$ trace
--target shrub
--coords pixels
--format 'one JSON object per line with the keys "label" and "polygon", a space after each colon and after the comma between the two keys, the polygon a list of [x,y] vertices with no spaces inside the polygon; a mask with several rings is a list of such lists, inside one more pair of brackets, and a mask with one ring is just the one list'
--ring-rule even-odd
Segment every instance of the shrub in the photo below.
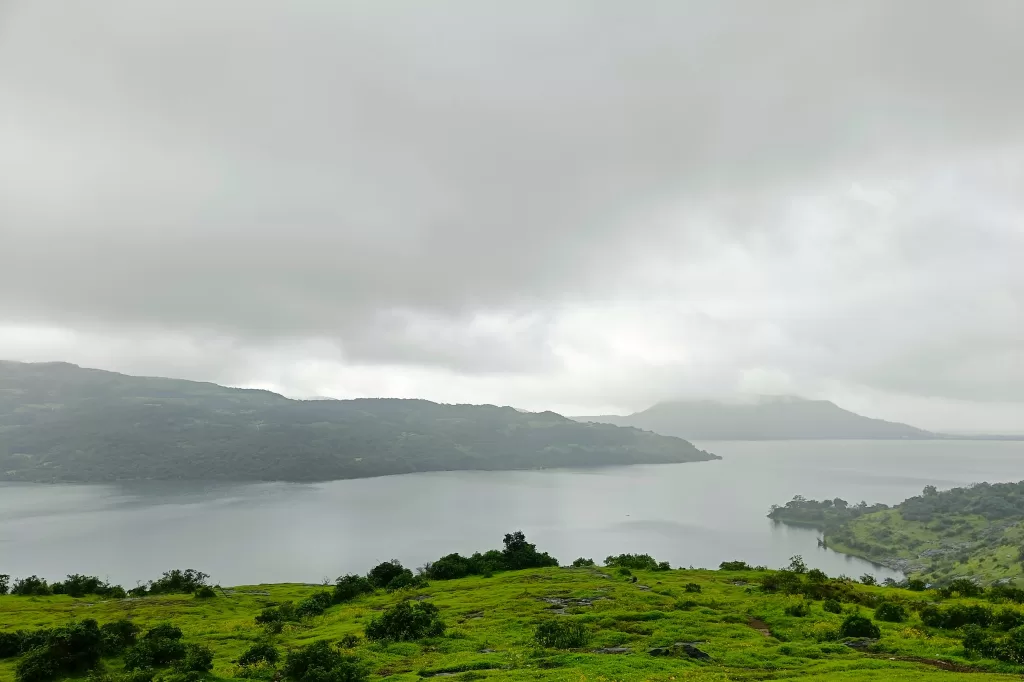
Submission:
{"label": "shrub", "polygon": [[1000,630],[1007,631],[1020,626],[1024,625],[1024,613],[1014,608],[1004,607],[995,613],[992,620],[993,626]]}
{"label": "shrub", "polygon": [[805,617],[810,615],[811,610],[809,604],[802,599],[785,607],[784,611],[786,615],[797,617]]}
{"label": "shrub", "polygon": [[823,610],[830,613],[837,614],[842,613],[842,605],[838,600],[829,598],[831,599],[826,599],[823,603]]}
{"label": "shrub", "polygon": [[822,584],[828,581],[828,575],[819,569],[815,568],[807,571],[807,579],[810,583],[817,584]]}
{"label": "shrub", "polygon": [[622,566],[617,569],[617,574],[624,577],[632,577],[632,572],[629,568]]}
{"label": "shrub", "polygon": [[946,629],[956,629],[971,623],[985,628],[992,624],[993,616],[991,609],[980,605],[969,605],[955,604],[945,608],[929,605],[922,609],[919,614],[923,624],[930,627],[936,627]]}
{"label": "shrub", "polygon": [[671,570],[670,562],[665,561],[661,561],[663,562],[658,562],[657,568],[654,570],[661,571],[667,571]]}
{"label": "shrub", "polygon": [[505,535],[503,542],[504,548],[501,553],[503,567],[507,570],[518,570],[530,568],[557,567],[558,561],[546,553],[537,552],[535,544],[527,543],[524,533],[520,530]]}
{"label": "shrub", "polygon": [[211,671],[213,667],[213,654],[211,650],[203,645],[195,644],[190,644],[185,647],[185,655],[175,666],[176,670],[183,673],[187,673],[191,672],[202,673]]}
{"label": "shrub", "polygon": [[195,592],[195,598],[200,599],[207,599],[214,598],[217,596],[215,591],[209,586],[203,585]]}
{"label": "shrub", "polygon": [[752,569],[745,561],[728,561],[720,563],[719,570],[728,571],[747,571]]}
{"label": "shrub", "polygon": [[985,589],[970,579],[966,578],[959,578],[952,581],[946,586],[940,589],[939,592],[942,596],[948,598],[957,595],[964,597],[981,597]]}
{"label": "shrub", "polygon": [[688,593],[700,593],[702,590],[701,585],[691,582],[684,585],[684,591]]}
{"label": "shrub", "polygon": [[372,641],[411,641],[427,637],[443,636],[445,625],[440,616],[438,608],[429,602],[414,602],[404,601],[385,611],[381,616],[370,620],[365,629],[366,637]]}
{"label": "shrub", "polygon": [[268,642],[256,643],[250,647],[238,658],[237,663],[240,665],[252,665],[261,662],[273,664],[279,660],[279,652],[273,645]]}
{"label": "shrub", "polygon": [[659,563],[652,557],[646,554],[622,554],[617,556],[608,556],[605,560],[605,566],[610,567],[622,567],[634,570],[658,570]]}
{"label": "shrub", "polygon": [[102,651],[101,636],[97,621],[89,619],[45,631],[45,644],[31,648],[16,668],[16,676],[19,682],[39,682],[56,677],[83,673],[95,666],[99,661]]}
{"label": "shrub", "polygon": [[585,558],[580,557],[572,562],[572,566],[577,568],[582,567],[588,567],[595,566],[595,563],[593,559]]}
{"label": "shrub", "polygon": [[534,637],[535,641],[540,645],[548,648],[567,649],[584,647],[589,641],[590,633],[582,623],[570,621],[560,621],[550,620],[542,623],[537,626]]}
{"label": "shrub", "polygon": [[386,591],[390,593],[404,589],[414,589],[427,587],[429,583],[421,576],[415,576],[408,569],[394,577],[386,586]]}
{"label": "shrub", "polygon": [[0,595],[4,595],[8,594],[9,588],[9,584],[10,576],[7,574],[0,574]]}
{"label": "shrub", "polygon": [[356,657],[341,655],[325,641],[321,640],[288,654],[283,673],[287,678],[296,682],[363,682],[368,679],[369,673]]}
{"label": "shrub", "polygon": [[102,625],[100,629],[103,653],[107,655],[118,655],[125,649],[135,644],[140,628],[126,618]]}
{"label": "shrub", "polygon": [[26,596],[49,596],[52,592],[46,580],[33,575],[22,579],[16,580],[10,591],[11,595]]}
{"label": "shrub", "polygon": [[892,602],[882,602],[875,610],[875,619],[885,622],[890,622],[899,623],[905,621],[907,617],[907,612],[903,605]]}
{"label": "shrub", "polygon": [[864,585],[873,586],[877,584],[877,581],[874,575],[869,574],[865,574],[860,577],[860,582]]}
{"label": "shrub", "polygon": [[877,639],[880,635],[880,629],[870,619],[860,615],[854,614],[847,617],[840,626],[839,631],[839,635],[844,638],[872,638]]}
{"label": "shrub", "polygon": [[129,671],[150,668],[164,667],[185,658],[187,652],[184,644],[176,639],[158,637],[152,638],[147,637],[127,650],[124,655],[125,669]]}
{"label": "shrub", "polygon": [[61,671],[56,661],[52,659],[47,648],[37,648],[30,651],[19,661],[15,671],[17,682],[46,682],[59,676]]}
{"label": "shrub", "polygon": [[819,642],[837,641],[840,637],[838,625],[825,621],[821,621],[813,624],[810,629],[810,634],[812,638]]}
{"label": "shrub", "polygon": [[320,591],[301,601],[296,605],[294,613],[297,618],[306,618],[321,615],[333,604],[334,600],[332,594],[326,591]]}
{"label": "shrub", "polygon": [[373,593],[374,587],[366,577],[351,574],[337,578],[333,596],[334,603],[340,603],[349,601],[363,594]]}
{"label": "shrub", "polygon": [[148,630],[144,637],[145,640],[158,639],[179,640],[184,636],[180,628],[170,623],[161,623]]}
{"label": "shrub", "polygon": [[378,565],[369,571],[367,578],[374,587],[380,589],[384,588],[395,578],[404,573],[408,573],[411,577],[411,571],[403,567],[401,563],[397,560],[392,560]]}
{"label": "shrub", "polygon": [[352,648],[358,645],[360,638],[353,634],[350,633],[345,635],[339,640],[338,645],[339,647],[349,649],[347,648]]}
{"label": "shrub", "polygon": [[0,632],[0,660],[19,656],[22,652],[22,639],[17,633],[11,632]]}
{"label": "shrub", "polygon": [[997,647],[994,639],[986,630],[976,625],[970,624],[962,627],[962,643],[968,655],[975,656],[992,656],[996,653]]}
{"label": "shrub", "polygon": [[923,591],[927,589],[927,585],[924,580],[915,578],[907,580],[906,589],[913,591]]}
{"label": "shrub", "polygon": [[176,569],[166,572],[158,579],[149,583],[148,594],[193,594],[201,587],[206,584],[206,580],[210,575],[193,569]]}
{"label": "shrub", "polygon": [[789,565],[786,568],[786,570],[799,574],[807,573],[807,566],[801,555],[796,555],[791,557]]}
{"label": "shrub", "polygon": [[285,602],[281,604],[264,608],[254,619],[257,625],[281,625],[285,622],[296,621],[298,617],[295,612],[295,606],[290,602]]}

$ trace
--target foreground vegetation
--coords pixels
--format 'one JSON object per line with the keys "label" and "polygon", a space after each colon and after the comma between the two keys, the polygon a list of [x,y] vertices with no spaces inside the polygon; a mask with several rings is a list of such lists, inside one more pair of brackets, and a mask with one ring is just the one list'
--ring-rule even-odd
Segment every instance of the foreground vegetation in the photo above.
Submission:
{"label": "foreground vegetation", "polygon": [[781,522],[813,526],[824,530],[824,541],[830,548],[900,570],[915,578],[939,585],[947,584],[959,578],[972,578],[986,585],[1009,581],[1024,575],[1024,482],[993,484],[984,483],[940,492],[933,486],[926,487],[922,493],[892,508],[883,505],[849,504],[841,499],[818,501],[798,497],[783,506],[774,506],[768,516]]}
{"label": "foreground vegetation", "polygon": [[170,571],[134,598],[107,595],[34,594],[0,595],[0,682],[49,682],[74,676],[100,682],[193,682],[203,679],[288,680],[292,682],[359,682],[372,679],[413,680],[445,675],[467,680],[764,680],[768,679],[919,680],[1018,679],[1024,667],[1024,592],[1009,589],[983,590],[968,580],[942,591],[874,586],[808,569],[798,556],[782,571],[727,561],[719,570],[675,570],[647,555],[611,555],[602,566],[584,557],[563,568],[517,533],[506,535],[502,549],[466,556],[448,555],[415,573],[397,562],[384,562],[363,575],[342,576],[332,585],[261,585],[226,589],[207,586],[202,572]]}
{"label": "foreground vegetation", "polygon": [[605,424],[582,424],[551,412],[525,413],[512,408],[483,405],[442,405],[423,400],[291,400],[268,391],[229,388],[207,383],[123,375],[61,363],[0,363],[0,481],[69,482],[103,482],[134,479],[264,481],[319,481],[440,470],[528,469],[558,467],[706,461],[718,458],[681,439]]}

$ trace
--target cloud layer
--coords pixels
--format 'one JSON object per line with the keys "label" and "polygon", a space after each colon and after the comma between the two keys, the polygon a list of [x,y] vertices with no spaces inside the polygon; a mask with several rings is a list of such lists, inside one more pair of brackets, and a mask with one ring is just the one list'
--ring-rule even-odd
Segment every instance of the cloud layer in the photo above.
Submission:
{"label": "cloud layer", "polygon": [[0,356],[24,359],[60,358],[133,371],[271,386],[292,394],[405,395],[572,410],[635,409],[664,397],[756,391],[839,397],[879,416],[927,421],[958,413],[961,428],[1024,429],[1024,267],[1024,45],[1017,34],[1024,12],[1018,2],[703,3],[650,2],[640,10],[609,2],[554,2],[543,9],[453,0],[423,5],[103,0],[86,6],[14,1],[0,11]]}

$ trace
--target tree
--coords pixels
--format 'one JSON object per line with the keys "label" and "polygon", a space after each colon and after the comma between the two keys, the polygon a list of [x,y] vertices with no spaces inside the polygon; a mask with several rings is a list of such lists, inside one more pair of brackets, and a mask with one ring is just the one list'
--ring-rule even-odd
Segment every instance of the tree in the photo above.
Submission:
{"label": "tree", "polygon": [[362,576],[351,574],[337,578],[333,596],[334,603],[340,603],[349,601],[363,594],[373,593],[374,588],[370,580]]}
{"label": "tree", "polygon": [[795,556],[791,557],[787,570],[791,571],[798,574],[803,574],[807,572],[807,566],[800,554]]}
{"label": "tree", "polygon": [[393,579],[406,572],[411,575],[411,571],[403,567],[399,560],[393,560],[379,564],[368,572],[367,578],[374,587],[380,589],[385,588]]}
{"label": "tree", "polygon": [[10,576],[6,574],[0,574],[0,595],[6,595],[9,590],[9,584]]}
{"label": "tree", "polygon": [[880,635],[880,629],[869,619],[860,615],[854,614],[847,617],[840,626],[839,633],[841,637],[860,638],[868,638],[877,639]]}

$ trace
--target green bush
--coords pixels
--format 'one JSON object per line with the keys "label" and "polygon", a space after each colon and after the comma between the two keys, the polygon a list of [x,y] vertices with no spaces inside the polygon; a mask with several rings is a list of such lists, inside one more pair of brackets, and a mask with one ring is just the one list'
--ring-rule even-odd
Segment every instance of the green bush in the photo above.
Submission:
{"label": "green bush", "polygon": [[102,654],[102,637],[97,622],[91,618],[45,631],[45,643],[34,647],[25,655],[16,668],[16,676],[19,682],[39,682],[57,677],[84,673],[94,667],[99,661]]}
{"label": "green bush", "polygon": [[719,570],[728,571],[748,571],[753,569],[745,562],[743,561],[728,561],[720,563]]}
{"label": "green bush", "polygon": [[392,593],[404,589],[417,589],[427,587],[429,583],[421,576],[414,576],[408,569],[396,576],[387,584],[385,588],[387,592]]}
{"label": "green bush", "polygon": [[273,645],[268,642],[256,643],[250,647],[238,658],[237,663],[240,665],[252,665],[261,662],[273,664],[279,660],[279,652]]}
{"label": "green bush", "polygon": [[300,601],[295,608],[295,616],[299,618],[306,618],[321,615],[334,603],[334,598],[330,592],[324,591],[320,591]]}
{"label": "green bush", "polygon": [[369,678],[368,670],[357,658],[343,655],[334,649],[325,641],[321,640],[288,654],[284,670],[285,677],[295,682],[363,682]]}
{"label": "green bush", "polygon": [[702,590],[701,585],[691,582],[684,585],[684,591],[688,593],[700,593]]}
{"label": "green bush", "polygon": [[22,652],[22,637],[13,632],[0,632],[0,660],[19,656]]}
{"label": "green bush", "polygon": [[538,552],[535,545],[527,542],[524,534],[521,530],[505,535],[503,542],[504,548],[501,552],[503,568],[507,570],[518,570],[531,568],[558,567],[558,561],[546,553]]}
{"label": "green bush", "polygon": [[0,596],[8,594],[9,588],[9,584],[10,576],[7,574],[0,574]]}
{"label": "green bush", "polygon": [[590,567],[595,565],[594,559],[584,558],[580,557],[572,562],[572,566],[577,568],[582,567]]}
{"label": "green bush", "polygon": [[336,581],[333,596],[334,603],[340,603],[350,601],[361,595],[372,593],[374,590],[373,586],[367,578],[357,575],[352,574],[340,577]]}
{"label": "green bush", "polygon": [[540,645],[547,648],[568,649],[585,647],[590,639],[590,633],[582,623],[565,620],[549,620],[538,625],[535,632],[534,639]]}
{"label": "green bush", "polygon": [[126,650],[124,656],[125,669],[129,671],[151,668],[165,667],[177,661],[184,659],[187,652],[186,647],[180,640],[160,637],[151,638],[146,637],[135,645]]}
{"label": "green bush", "polygon": [[877,584],[877,581],[874,575],[869,574],[865,574],[860,577],[860,582],[864,585],[873,586]]}
{"label": "green bush", "polygon": [[995,613],[992,620],[992,626],[1000,630],[1007,631],[1024,625],[1024,613],[1014,608],[1004,607]]}
{"label": "green bush", "polygon": [[889,602],[882,602],[875,610],[875,619],[885,622],[890,622],[899,623],[905,621],[907,617],[907,613],[905,607],[900,604]]}
{"label": "green bush", "polygon": [[175,569],[166,572],[158,579],[149,583],[147,590],[149,594],[193,594],[205,584],[210,575],[194,569]]}
{"label": "green bush", "polygon": [[15,672],[17,682],[47,682],[59,676],[62,672],[58,664],[51,656],[49,651],[45,648],[35,648],[28,652],[18,663]]}
{"label": "green bush", "polygon": [[813,584],[821,584],[828,581],[828,575],[821,570],[816,568],[807,571],[806,576],[808,581]]}
{"label": "green bush", "polygon": [[870,619],[860,615],[854,614],[847,617],[840,626],[839,631],[840,636],[846,638],[872,638],[877,639],[880,635],[880,629]]}
{"label": "green bush", "polygon": [[382,563],[371,569],[367,575],[367,578],[374,588],[382,589],[386,587],[391,581],[403,573],[408,573],[411,577],[411,571],[403,567],[401,563],[397,560],[390,560],[392,561]]}
{"label": "green bush", "polygon": [[645,554],[622,554],[615,556],[608,556],[605,560],[605,566],[610,567],[622,567],[634,570],[650,570],[654,571],[659,570],[659,564],[652,556]]}
{"label": "green bush", "polygon": [[209,586],[203,585],[194,594],[195,598],[200,599],[206,599],[215,598],[217,595],[213,588]]}
{"label": "green bush", "polygon": [[211,671],[213,667],[213,654],[211,650],[203,645],[195,644],[190,644],[185,647],[185,656],[175,664],[175,668],[178,672],[185,673],[203,673]]}
{"label": "green bush", "polygon": [[811,610],[809,604],[801,599],[785,607],[784,611],[786,615],[797,617],[805,617],[810,615]]}
{"label": "green bush", "polygon": [[834,599],[826,599],[823,603],[823,607],[824,611],[831,613],[838,614],[842,612],[842,605],[838,600]]}
{"label": "green bush", "polygon": [[338,645],[339,647],[348,649],[357,646],[361,638],[353,634],[350,633],[345,635],[339,640]]}
{"label": "green bush", "polygon": [[438,608],[429,602],[414,602],[404,601],[389,609],[366,625],[365,634],[372,641],[412,641],[427,637],[435,637],[443,635],[446,626],[440,617]]}
{"label": "green bush", "polygon": [[10,590],[10,594],[20,596],[47,596],[53,594],[46,580],[33,575],[28,577],[16,580],[13,586]]}
{"label": "green bush", "polygon": [[140,628],[126,618],[105,624],[100,628],[103,652],[106,655],[119,655],[125,648],[135,645]]}
{"label": "green bush", "polygon": [[184,636],[180,628],[170,623],[161,623],[148,630],[144,636],[145,640],[156,639],[160,639],[179,640]]}

